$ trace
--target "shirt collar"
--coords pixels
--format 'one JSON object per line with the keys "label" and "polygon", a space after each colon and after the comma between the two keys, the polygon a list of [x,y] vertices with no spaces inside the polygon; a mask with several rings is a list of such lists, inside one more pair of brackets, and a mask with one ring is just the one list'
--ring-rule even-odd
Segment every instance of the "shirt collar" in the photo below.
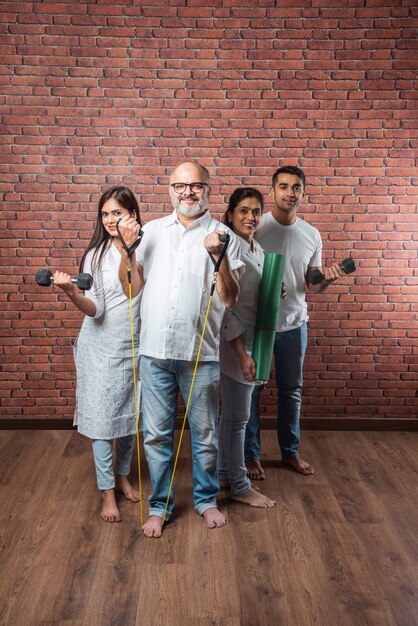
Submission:
{"label": "shirt collar", "polygon": [[236,237],[238,237],[241,248],[245,254],[252,251],[252,247],[250,243],[249,243],[244,239],[238,236]]}
{"label": "shirt collar", "polygon": [[[189,227],[196,225],[200,225],[206,232],[208,229],[212,218],[208,209],[206,212],[198,218],[191,223]],[[166,223],[167,227],[177,223],[180,224],[175,208],[172,213],[168,217]]]}

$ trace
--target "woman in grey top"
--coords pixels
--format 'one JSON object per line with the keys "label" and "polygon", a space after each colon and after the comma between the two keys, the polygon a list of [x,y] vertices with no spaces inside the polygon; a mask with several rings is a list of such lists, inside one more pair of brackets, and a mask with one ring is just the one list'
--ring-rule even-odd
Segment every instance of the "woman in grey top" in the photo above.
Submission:
{"label": "woman in grey top", "polygon": [[[77,291],[68,274],[58,271],[54,273],[54,284],[61,288],[77,308],[86,314],[74,348],[77,377],[76,406],[74,422],[79,432],[92,440],[98,488],[102,491],[103,501],[101,516],[104,521],[116,522],[121,520],[115,496],[115,489],[122,492],[128,500],[137,502],[140,496],[128,481],[136,429],[136,414],[133,389],[132,337],[130,322],[129,299],[123,292],[119,277],[119,268],[123,255],[128,256],[122,246],[117,234],[116,224],[121,218],[123,225],[136,224],[139,233],[140,219],[138,203],[132,192],[127,187],[112,187],[100,197],[95,231],[80,264],[80,270],[93,275],[93,285],[87,296]],[[138,354],[139,318],[139,295],[133,298],[132,307],[136,355]],[[115,442],[115,473],[113,469],[113,438]],[[128,263],[136,262],[135,251],[129,257]]]}
{"label": "woman in grey top", "polygon": [[263,196],[257,189],[249,187],[237,188],[232,194],[223,221],[239,238],[241,249],[241,259],[245,264],[245,271],[240,280],[240,294],[237,303],[225,312],[221,328],[220,357],[220,383],[222,395],[223,409],[219,424],[219,446],[218,465],[219,479],[229,482],[231,498],[247,505],[264,508],[274,507],[275,502],[253,488],[247,474],[244,457],[244,445],[246,425],[250,416],[251,399],[256,371],[255,364],[251,356],[257,310],[258,295],[264,260],[264,254],[261,246],[252,238],[258,225],[263,208]]}

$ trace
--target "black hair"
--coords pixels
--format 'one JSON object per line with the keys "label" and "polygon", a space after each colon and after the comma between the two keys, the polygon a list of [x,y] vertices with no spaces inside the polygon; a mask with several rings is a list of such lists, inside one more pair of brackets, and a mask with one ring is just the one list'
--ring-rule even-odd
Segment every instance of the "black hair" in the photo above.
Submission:
{"label": "black hair", "polygon": [[289,166],[283,166],[277,169],[274,173],[272,179],[272,186],[274,187],[277,181],[278,177],[281,173],[287,173],[299,177],[303,183],[303,187],[305,187],[305,183],[306,179],[304,172],[299,168],[295,166]]}
{"label": "black hair", "polygon": [[[99,201],[97,219],[95,229],[92,238],[87,247],[80,262],[80,272],[82,272],[86,256],[90,250],[95,249],[93,257],[92,266],[95,264],[95,270],[100,268],[103,255],[113,237],[105,230],[102,220],[102,210],[104,205],[108,200],[113,198],[121,207],[127,210],[131,213],[135,213],[137,222],[141,225],[140,215],[138,203],[133,193],[129,188],[122,186],[114,186],[102,194]],[[98,259],[95,258],[100,250]]]}
{"label": "black hair", "polygon": [[262,193],[258,189],[251,187],[242,187],[234,190],[231,195],[229,199],[228,206],[223,216],[221,221],[232,230],[234,230],[233,227],[232,222],[229,217],[229,214],[232,214],[234,210],[239,203],[246,198],[250,198],[251,197],[255,198],[259,201],[260,205],[261,213],[264,209],[264,199]]}

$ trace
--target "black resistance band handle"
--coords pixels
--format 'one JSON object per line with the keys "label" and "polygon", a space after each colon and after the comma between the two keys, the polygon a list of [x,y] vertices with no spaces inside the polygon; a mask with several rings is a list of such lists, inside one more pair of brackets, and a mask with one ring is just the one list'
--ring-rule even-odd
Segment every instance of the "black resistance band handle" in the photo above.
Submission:
{"label": "black resistance band handle", "polygon": [[128,247],[121,234],[119,228],[119,222],[120,222],[122,218],[121,218],[117,221],[116,225],[118,236],[119,239],[123,248],[128,255],[129,256],[134,252],[141,242],[144,233],[143,232],[141,228],[138,234],[138,238],[128,249]]}
{"label": "black resistance band handle", "polygon": [[213,253],[208,252],[211,259],[214,265],[214,273],[218,272],[222,261],[225,255],[228,246],[230,241],[230,235],[227,233],[220,233],[219,236],[220,241],[224,243],[221,253],[217,262],[215,259],[212,254]]}
{"label": "black resistance band handle", "polygon": [[219,236],[220,241],[224,243],[221,253],[218,260],[216,261],[212,254],[209,251],[209,255],[214,265],[214,279],[211,286],[211,290],[210,295],[212,296],[214,292],[216,283],[216,278],[219,271],[220,266],[225,255],[230,241],[230,235],[227,233],[221,233]]}

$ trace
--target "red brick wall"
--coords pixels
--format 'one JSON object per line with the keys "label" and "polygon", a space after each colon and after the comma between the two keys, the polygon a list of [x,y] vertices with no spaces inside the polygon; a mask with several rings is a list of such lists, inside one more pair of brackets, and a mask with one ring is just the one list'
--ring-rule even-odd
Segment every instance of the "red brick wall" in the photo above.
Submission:
{"label": "red brick wall", "polygon": [[[229,193],[238,185],[256,185],[267,194],[271,174],[280,164],[300,164],[309,179],[302,214],[323,233],[325,262],[340,260],[351,253],[358,262],[358,273],[311,300],[311,330],[305,370],[304,416],[417,417],[417,245],[416,40],[417,14],[414,0],[302,0],[278,2],[274,0],[145,0],[2,2],[0,19],[1,85],[1,209],[3,278],[0,285],[4,335],[2,356],[2,416],[14,417],[55,417],[72,415],[74,400],[74,374],[71,345],[82,318],[55,290],[36,287],[35,270],[46,265],[74,272],[92,229],[99,194],[114,183],[127,184],[137,193],[145,222],[170,210],[166,186],[170,169],[186,158],[198,158],[211,169],[213,187],[212,210],[222,213]],[[274,388],[265,395],[269,412],[274,401]]]}

